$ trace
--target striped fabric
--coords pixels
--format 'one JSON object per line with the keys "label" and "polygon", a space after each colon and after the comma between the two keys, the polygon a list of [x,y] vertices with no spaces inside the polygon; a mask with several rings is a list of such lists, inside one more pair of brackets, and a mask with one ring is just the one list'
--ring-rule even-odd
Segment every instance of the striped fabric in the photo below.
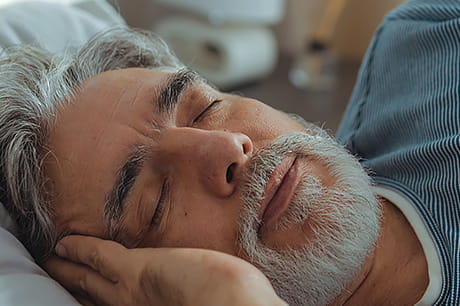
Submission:
{"label": "striped fabric", "polygon": [[363,158],[362,164],[371,170],[377,185],[383,185],[406,195],[420,213],[436,244],[443,269],[442,292],[435,305],[460,305],[460,237],[459,233],[460,221],[460,0],[413,0],[407,2],[389,14],[377,32],[364,59],[351,100],[336,137],[353,153]]}

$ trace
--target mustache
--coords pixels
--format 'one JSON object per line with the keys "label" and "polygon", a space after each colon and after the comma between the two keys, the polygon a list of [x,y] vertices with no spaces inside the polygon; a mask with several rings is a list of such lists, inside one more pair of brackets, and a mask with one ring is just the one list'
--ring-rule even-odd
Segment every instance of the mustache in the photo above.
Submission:
{"label": "mustache", "polygon": [[245,208],[249,215],[244,217],[253,219],[253,227],[258,228],[262,222],[261,218],[257,213],[260,207],[266,187],[273,172],[278,165],[286,158],[291,156],[298,157],[304,157],[308,155],[308,149],[307,147],[309,142],[318,142],[323,140],[325,135],[311,135],[304,132],[294,132],[294,133],[283,135],[277,138],[270,144],[260,150],[253,156],[249,162],[244,181],[242,191],[242,198]]}

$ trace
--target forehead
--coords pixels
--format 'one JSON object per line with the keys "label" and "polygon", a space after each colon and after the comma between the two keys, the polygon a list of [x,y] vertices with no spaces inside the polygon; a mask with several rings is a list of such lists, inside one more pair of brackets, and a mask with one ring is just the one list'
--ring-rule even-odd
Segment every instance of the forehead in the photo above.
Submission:
{"label": "forehead", "polygon": [[95,99],[101,100],[96,104],[103,103],[113,104],[114,100],[120,100],[121,96],[120,95],[128,92],[128,90],[133,89],[141,90],[141,92],[135,92],[133,93],[141,94],[148,90],[149,93],[161,84],[164,83],[171,74],[169,73],[159,71],[140,68],[130,68],[126,69],[103,72],[88,79],[81,84],[73,104],[76,105],[84,105],[88,103],[94,104]]}
{"label": "forehead", "polygon": [[[57,225],[83,226],[83,224],[73,224],[84,222],[85,231],[78,227],[79,232],[91,234],[102,232],[104,196],[110,187],[107,183],[113,181],[118,164],[132,148],[126,144],[147,141],[146,135],[151,131],[151,123],[153,118],[155,101],[158,95],[157,88],[168,79],[169,73],[133,68],[102,73],[89,79],[82,84],[72,102],[65,105],[58,110],[54,128],[50,135],[48,143],[49,152],[45,160],[45,173],[50,179],[50,185],[52,189],[53,207],[57,216]],[[90,217],[86,215],[89,210],[92,212]]]}

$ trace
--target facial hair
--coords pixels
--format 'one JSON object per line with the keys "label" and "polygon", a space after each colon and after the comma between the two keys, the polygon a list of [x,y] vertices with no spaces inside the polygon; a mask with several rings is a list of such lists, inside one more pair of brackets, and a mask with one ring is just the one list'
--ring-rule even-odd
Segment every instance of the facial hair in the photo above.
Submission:
{"label": "facial hair", "polygon": [[[356,159],[322,130],[315,128],[306,133],[299,132],[279,137],[270,145],[260,150],[251,160],[243,194],[244,207],[240,216],[239,244],[246,257],[267,276],[278,295],[290,305],[325,305],[331,303],[347,286],[356,277],[366,258],[372,251],[379,234],[380,207],[372,188],[369,176]],[[265,189],[270,176],[283,159],[294,155],[303,166],[300,181],[287,209],[279,219],[275,230],[281,231],[294,225],[309,226],[310,235],[303,246],[290,246],[282,250],[271,248],[263,243],[259,237],[259,230],[262,224],[259,212]],[[334,182],[332,186],[326,187],[319,178],[309,173],[305,160],[319,163],[326,169]]]}

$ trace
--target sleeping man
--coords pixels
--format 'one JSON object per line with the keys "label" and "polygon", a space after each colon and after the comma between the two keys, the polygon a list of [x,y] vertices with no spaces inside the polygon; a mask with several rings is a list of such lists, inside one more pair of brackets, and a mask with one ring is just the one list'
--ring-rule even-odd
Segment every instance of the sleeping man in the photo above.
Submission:
{"label": "sleeping man", "polygon": [[159,39],[148,33],[119,28],[101,34],[72,54],[55,56],[34,47],[11,48],[0,61],[0,146],[1,200],[18,226],[17,236],[39,262],[45,262],[46,270],[84,303],[112,304],[263,305],[389,304],[400,305],[459,305],[460,133],[460,64],[459,55],[460,5],[455,1],[410,1],[388,15],[375,37],[363,63],[351,101],[335,140],[318,127],[272,108],[259,101],[220,92],[181,64]]}

